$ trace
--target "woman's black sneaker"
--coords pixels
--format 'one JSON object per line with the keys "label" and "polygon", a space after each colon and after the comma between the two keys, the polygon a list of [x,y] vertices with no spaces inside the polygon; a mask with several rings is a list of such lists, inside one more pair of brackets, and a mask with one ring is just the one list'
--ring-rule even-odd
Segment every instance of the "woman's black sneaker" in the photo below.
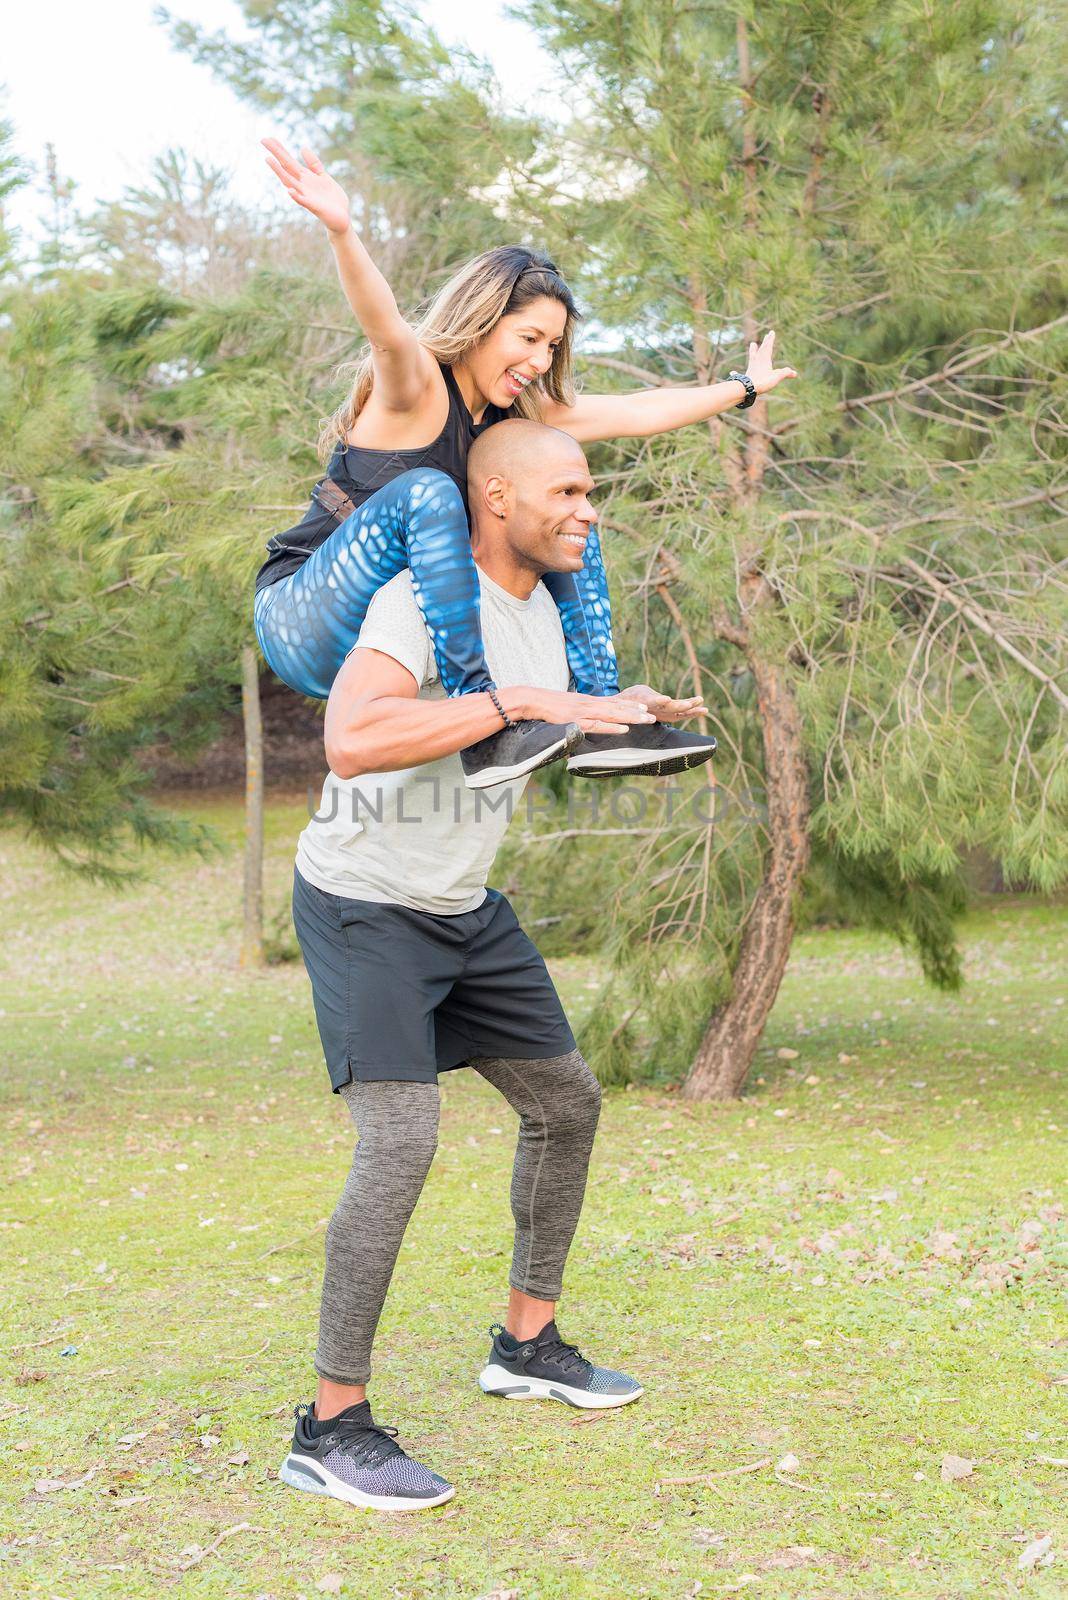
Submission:
{"label": "woman's black sneaker", "polygon": [[651,724],[635,725],[617,735],[588,734],[567,761],[567,771],[588,777],[625,776],[664,776],[690,769],[709,760],[717,748],[715,737],[680,731],[660,722]]}
{"label": "woman's black sneaker", "polygon": [[583,735],[578,723],[558,725],[536,720],[522,719],[459,751],[466,784],[469,788],[483,788],[518,778],[568,754],[582,743]]}
{"label": "woman's black sneaker", "polygon": [[633,1379],[615,1370],[597,1366],[581,1355],[576,1346],[565,1342],[560,1338],[555,1321],[550,1321],[534,1339],[519,1341],[498,1323],[489,1328],[493,1339],[489,1360],[479,1376],[479,1385],[485,1393],[512,1399],[556,1399],[578,1408],[602,1409],[622,1406],[644,1393],[643,1387]]}
{"label": "woman's black sneaker", "polygon": [[368,1400],[349,1407],[325,1424],[319,1423],[309,1406],[302,1404],[294,1408],[296,1422],[292,1447],[277,1476],[292,1488],[319,1495],[328,1495],[357,1506],[389,1511],[409,1511],[437,1506],[452,1498],[456,1489],[443,1478],[409,1457],[396,1441],[397,1429],[374,1425]]}

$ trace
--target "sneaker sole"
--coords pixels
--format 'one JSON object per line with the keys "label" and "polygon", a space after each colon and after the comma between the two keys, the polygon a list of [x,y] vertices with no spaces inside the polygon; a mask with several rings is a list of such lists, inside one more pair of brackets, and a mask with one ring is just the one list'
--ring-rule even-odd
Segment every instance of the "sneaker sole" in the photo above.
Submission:
{"label": "sneaker sole", "polygon": [[584,736],[578,724],[573,724],[567,735],[527,762],[514,767],[491,767],[469,776],[465,774],[465,786],[474,789],[488,787],[524,776],[571,752],[581,743]]}
{"label": "sneaker sole", "polygon": [[625,1394],[596,1394],[564,1384],[533,1377],[520,1377],[495,1364],[490,1364],[480,1373],[479,1384],[484,1393],[504,1398],[522,1400],[555,1399],[579,1409],[602,1409],[617,1408],[639,1398],[644,1392],[642,1385]]}
{"label": "sneaker sole", "polygon": [[362,1508],[390,1511],[415,1511],[437,1506],[451,1499],[456,1491],[452,1485],[436,1496],[424,1498],[373,1495],[359,1490],[348,1484],[318,1463],[311,1463],[305,1458],[290,1454],[279,1469],[278,1476],[280,1481],[301,1492],[332,1497]]}
{"label": "sneaker sole", "polygon": [[567,771],[586,776],[613,776],[629,773],[636,775],[665,776],[693,768],[712,758],[716,751],[705,747],[694,747],[651,761],[647,754],[632,749],[572,756],[567,762]]}

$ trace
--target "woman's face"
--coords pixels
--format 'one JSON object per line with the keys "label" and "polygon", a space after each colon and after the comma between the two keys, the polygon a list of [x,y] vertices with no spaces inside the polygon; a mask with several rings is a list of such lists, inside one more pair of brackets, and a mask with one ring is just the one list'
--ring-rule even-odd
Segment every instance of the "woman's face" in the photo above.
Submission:
{"label": "woman's face", "polygon": [[479,392],[489,402],[507,408],[529,383],[547,372],[564,333],[567,315],[565,307],[555,299],[541,296],[519,311],[503,316],[482,342],[467,353],[464,360]]}

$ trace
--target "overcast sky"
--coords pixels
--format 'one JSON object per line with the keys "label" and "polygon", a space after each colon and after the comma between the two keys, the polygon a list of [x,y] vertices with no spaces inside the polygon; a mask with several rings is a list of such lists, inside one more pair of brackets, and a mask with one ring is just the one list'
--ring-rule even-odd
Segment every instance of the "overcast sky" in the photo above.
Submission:
{"label": "overcast sky", "polygon": [[[258,138],[273,131],[269,120],[249,109],[205,69],[170,48],[166,30],[152,19],[156,0],[107,0],[103,8],[78,0],[52,0],[10,8],[4,22],[4,46],[0,77],[0,114],[14,125],[16,150],[32,173],[32,181],[5,207],[10,223],[35,236],[45,208],[42,186],[46,143],[55,145],[59,175],[76,183],[75,204],[86,209],[93,200],[113,198],[146,176],[153,156],[168,147],[179,146],[234,171],[237,194],[247,201],[274,196],[278,184],[263,162]],[[552,91],[551,65],[526,26],[504,18],[504,0],[425,0],[419,8],[446,42],[464,41],[490,59],[512,104]],[[240,36],[247,30],[235,0],[170,0],[175,15]]]}

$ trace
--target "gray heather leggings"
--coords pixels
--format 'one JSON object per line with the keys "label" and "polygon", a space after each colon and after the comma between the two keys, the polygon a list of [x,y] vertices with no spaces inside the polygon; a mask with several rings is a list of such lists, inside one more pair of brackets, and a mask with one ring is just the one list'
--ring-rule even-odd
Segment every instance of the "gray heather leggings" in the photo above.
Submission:
{"label": "gray heather leggings", "polygon": [[[402,1239],[438,1146],[439,1096],[437,1082],[355,1081],[341,1088],[359,1133],[351,1169],[326,1233],[326,1259],[315,1370],[321,1376],[338,1383],[363,1384],[369,1380],[371,1348]],[[510,1197],[516,1230],[509,1284],[537,1299],[556,1300],[561,1293],[563,1268],[583,1202],[589,1160],[600,1109],[600,1088],[578,1050],[548,1059],[473,1058],[469,1064],[506,1097],[520,1118]]]}

